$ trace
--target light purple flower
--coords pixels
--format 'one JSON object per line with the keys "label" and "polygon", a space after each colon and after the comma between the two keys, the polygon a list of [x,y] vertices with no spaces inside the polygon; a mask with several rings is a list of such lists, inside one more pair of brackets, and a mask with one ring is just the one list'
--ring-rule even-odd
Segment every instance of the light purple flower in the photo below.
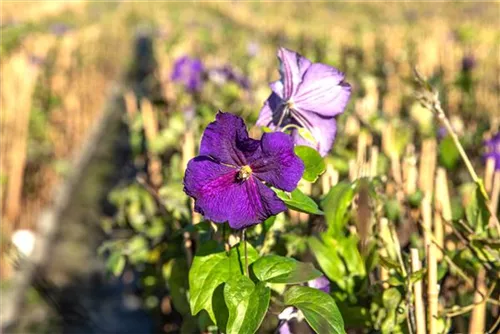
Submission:
{"label": "light purple flower", "polygon": [[256,41],[252,41],[247,44],[247,52],[250,57],[254,57],[259,53],[260,49],[260,45]]}
{"label": "light purple flower", "polygon": [[216,83],[221,84],[231,81],[237,84],[244,89],[248,89],[250,85],[248,78],[234,70],[230,65],[226,65],[210,69],[208,72],[210,79]]}
{"label": "light purple flower", "polygon": [[63,36],[64,35],[72,29],[66,24],[64,23],[55,23],[50,26],[50,31],[55,35],[59,37]]}
{"label": "light purple flower", "polygon": [[195,210],[216,223],[222,223],[227,221],[232,228],[239,229],[260,223],[269,217],[285,210],[286,206],[267,185],[286,191],[293,191],[301,178],[304,170],[303,162],[295,154],[291,137],[281,132],[271,133],[265,133],[260,140],[249,138],[245,124],[240,117],[228,113],[218,112],[215,121],[209,124],[205,130],[200,144],[200,155],[191,160],[188,164],[184,180],[184,189],[187,194],[195,199]]}
{"label": "light purple flower", "polygon": [[486,151],[484,155],[484,159],[493,158],[495,161],[495,170],[500,170],[500,132],[497,133],[497,134],[490,139],[486,141],[485,140],[485,145]]}
{"label": "light purple flower", "polygon": [[278,51],[278,57],[280,61],[280,67],[281,79],[270,84],[272,92],[261,110],[257,125],[266,126],[272,129],[282,129],[289,125],[307,128],[316,140],[315,144],[301,137],[296,128],[292,128],[292,135],[296,144],[313,146],[323,157],[329,152],[333,144],[336,132],[336,121],[334,117],[342,113],[347,105],[351,92],[351,86],[344,81],[344,74],[335,68],[321,63],[313,63],[299,54],[281,47]]}
{"label": "light purple flower", "polygon": [[310,287],[317,289],[329,294],[330,292],[330,283],[328,279],[324,276],[322,276],[310,281],[308,281],[307,285]]}
{"label": "light purple flower", "polygon": [[191,58],[187,56],[183,56],[176,61],[174,65],[173,70],[171,77],[172,81],[180,83],[191,93],[196,92],[200,90],[203,84],[203,79],[204,67],[201,61],[195,58]]}

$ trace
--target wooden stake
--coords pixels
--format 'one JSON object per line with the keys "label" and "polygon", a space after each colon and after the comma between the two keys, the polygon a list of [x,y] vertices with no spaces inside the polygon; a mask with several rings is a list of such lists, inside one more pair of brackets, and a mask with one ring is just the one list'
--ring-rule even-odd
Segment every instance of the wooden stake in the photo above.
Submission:
{"label": "wooden stake", "polygon": [[474,301],[475,305],[472,311],[469,326],[469,333],[485,333],[486,307],[486,303],[483,297],[487,295],[486,278],[486,271],[482,266],[476,278],[476,284],[474,296]]}
{"label": "wooden stake", "polygon": [[[494,213],[498,212],[498,207],[500,199],[500,170],[494,173],[493,184],[492,190],[491,193],[491,197],[490,201],[492,210]],[[490,223],[491,227],[492,225],[493,227],[494,223],[492,220]]]}
{"label": "wooden stake", "polygon": [[376,177],[378,173],[377,172],[378,162],[379,148],[376,146],[371,146],[370,153],[370,159],[369,163],[370,167],[370,177],[374,178],[375,177]]}
{"label": "wooden stake", "polygon": [[427,255],[428,277],[427,295],[428,301],[428,314],[429,334],[438,334],[437,330],[438,326],[437,322],[438,312],[438,297],[437,264],[437,258],[436,247],[433,243],[427,244]]}
{"label": "wooden stake", "polygon": [[[381,218],[379,221],[379,234],[384,244],[382,248],[380,250],[380,254],[385,257],[386,257],[390,256],[387,250],[388,244],[390,241],[390,232],[388,226],[389,222],[387,218]],[[380,273],[379,271],[381,281],[387,281],[389,278],[389,274],[388,270],[384,267],[380,265]],[[388,284],[384,282],[383,286],[385,289],[388,288]]]}
{"label": "wooden stake", "polygon": [[423,228],[424,240],[424,244],[426,248],[431,242],[432,238],[431,239],[432,229],[432,210],[430,196],[424,195],[424,198],[422,199],[421,206],[422,224]]}
{"label": "wooden stake", "polygon": [[191,130],[187,130],[185,134],[184,135],[184,140],[182,146],[182,165],[181,167],[183,174],[185,170],[186,170],[188,162],[194,157],[195,153],[195,145],[194,136]]}
{"label": "wooden stake", "polygon": [[434,177],[435,170],[436,166],[437,154],[436,156],[437,145],[435,139],[425,139],[422,144],[422,151],[420,156],[419,175],[419,188],[427,195],[432,196],[433,191]]}
{"label": "wooden stake", "polygon": [[416,159],[414,151],[415,149],[413,145],[409,145],[407,149],[407,155],[403,162],[403,174],[404,190],[407,195],[410,195],[415,193],[417,189],[418,172]]}
{"label": "wooden stake", "polygon": [[495,169],[496,160],[492,157],[491,156],[490,158],[488,158],[486,162],[485,173],[484,181],[485,189],[489,194],[493,187],[493,180]]}
{"label": "wooden stake", "polygon": [[129,91],[124,94],[124,97],[126,109],[126,110],[129,120],[132,121],[137,112],[137,99],[134,93],[130,91]]}
{"label": "wooden stake", "polygon": [[[426,328],[425,311],[424,306],[423,293],[422,280],[420,280],[413,284],[414,307],[415,311],[416,325],[416,334],[426,334]],[[421,264],[419,257],[418,249],[412,247],[410,250],[411,262],[412,274],[422,269]]]}
{"label": "wooden stake", "polygon": [[[141,99],[141,110],[143,118],[143,124],[146,138],[149,146],[152,144],[157,137],[159,132],[159,126],[156,114],[150,101],[146,99]],[[150,147],[148,147],[148,154],[149,160],[148,172],[150,179],[152,185],[156,187],[160,186],[162,182],[162,165],[161,161],[157,155],[150,151]]]}
{"label": "wooden stake", "polygon": [[[434,234],[437,242],[441,249],[453,250],[455,246],[452,241],[446,242],[447,236],[453,234],[450,224],[443,224],[443,220],[447,222],[451,222],[452,218],[451,204],[449,195],[447,175],[446,170],[440,167],[437,171],[436,178],[434,203],[435,207],[434,222]],[[439,260],[442,260],[442,252],[439,250]]]}

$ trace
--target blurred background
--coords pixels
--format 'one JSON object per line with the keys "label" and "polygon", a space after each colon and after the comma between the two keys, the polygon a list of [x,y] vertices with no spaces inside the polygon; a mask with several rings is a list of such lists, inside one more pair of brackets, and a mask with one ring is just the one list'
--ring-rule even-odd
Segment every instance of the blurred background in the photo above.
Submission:
{"label": "blurred background", "polygon": [[[162,220],[145,229],[136,211],[167,211],[167,223],[183,220],[182,173],[186,150],[193,150],[197,144],[186,142],[186,133],[194,133],[196,138],[218,109],[240,114],[252,123],[269,93],[268,83],[278,78],[276,51],[280,45],[297,51],[313,61],[326,63],[343,70],[354,91],[346,112],[340,120],[336,148],[329,162],[341,176],[353,178],[349,167],[362,138],[380,147],[381,155],[394,156],[376,137],[389,128],[403,140],[395,144],[399,160],[415,155],[424,139],[434,138],[440,165],[450,173],[450,183],[459,187],[467,177],[445,132],[413,98],[413,66],[417,67],[440,92],[443,105],[481,176],[485,168],[483,141],[490,139],[498,130],[500,119],[500,42],[498,2],[436,3],[319,3],[203,2],[193,3],[46,1],[26,3],[1,1],[1,83],[0,158],[2,327],[10,333],[109,333],[195,332],[193,328],[182,327],[183,306],[172,307],[168,284],[170,273],[158,281],[158,272],[173,270],[166,260],[176,251],[157,247],[168,229]],[[116,213],[139,197],[139,208],[125,208],[128,221],[122,224]],[[381,157],[381,171],[392,162]],[[23,259],[29,256],[33,265],[23,265]]]}

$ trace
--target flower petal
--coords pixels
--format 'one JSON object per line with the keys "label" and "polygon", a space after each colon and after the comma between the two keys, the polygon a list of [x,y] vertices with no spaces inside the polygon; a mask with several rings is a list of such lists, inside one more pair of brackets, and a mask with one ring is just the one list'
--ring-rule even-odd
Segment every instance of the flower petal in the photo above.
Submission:
{"label": "flower petal", "polygon": [[307,284],[310,287],[318,289],[324,292],[329,294],[330,292],[330,283],[328,279],[324,276],[321,276],[313,280],[308,281]]}
{"label": "flower petal", "polygon": [[326,156],[331,149],[334,142],[337,127],[335,119],[331,117],[324,117],[312,112],[303,112],[297,115],[295,110],[293,110],[292,117],[297,119],[301,118],[300,125],[309,130],[317,142],[313,143],[301,137],[296,129],[292,129],[292,136],[296,145],[306,145],[315,148],[319,152],[322,157]]}
{"label": "flower petal", "polygon": [[283,99],[283,92],[284,86],[283,88],[283,83],[281,80],[277,80],[269,84],[269,85],[271,89],[276,95],[282,99]]}
{"label": "flower petal", "polygon": [[276,195],[273,191],[268,188],[253,176],[245,181],[237,181],[238,170],[218,163],[208,157],[201,156],[193,159],[188,163],[184,183],[186,193],[195,199],[195,210],[216,223],[222,223],[228,221],[232,228],[239,229],[260,223],[269,217],[285,210],[286,206]]}
{"label": "flower petal", "polygon": [[281,47],[278,51],[278,57],[280,61],[280,66],[281,80],[283,83],[283,94],[281,97],[285,100],[289,100],[294,94],[298,86],[302,80],[302,78],[307,69],[311,66],[311,62],[306,58],[295,52]]}
{"label": "flower petal", "polygon": [[216,120],[208,125],[204,132],[200,146],[200,155],[209,156],[220,162],[234,166],[243,166],[247,164],[247,157],[252,156],[259,147],[259,141],[249,138],[247,130],[243,120],[239,117],[229,113],[219,112],[216,116]]}
{"label": "flower petal", "polygon": [[270,184],[275,187],[285,191],[293,191],[296,187],[304,172],[304,165],[302,161],[294,152],[294,146],[292,138],[287,134],[280,132],[264,133],[261,142],[261,156],[255,160],[250,162],[250,166],[253,170],[253,174],[258,178]]}
{"label": "flower petal", "polygon": [[347,83],[343,82],[344,78],[344,74],[335,68],[324,64],[317,63],[310,66],[306,72],[301,83],[297,89],[292,99],[296,109],[318,113],[323,116],[333,117],[343,112],[347,104],[351,94],[351,86]]}
{"label": "flower petal", "polygon": [[258,126],[264,126],[268,127],[273,130],[275,129],[279,121],[280,116],[283,111],[283,102],[281,98],[277,94],[273,92],[268,98],[264,104],[261,110],[258,118],[256,124]]}

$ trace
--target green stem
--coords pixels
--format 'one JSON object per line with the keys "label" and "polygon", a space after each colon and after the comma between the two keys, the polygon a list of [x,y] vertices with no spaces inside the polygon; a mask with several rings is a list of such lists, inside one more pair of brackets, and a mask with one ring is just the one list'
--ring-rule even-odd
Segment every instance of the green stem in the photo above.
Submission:
{"label": "green stem", "polygon": [[478,176],[473,167],[472,164],[459,140],[457,135],[452,126],[450,121],[446,116],[440,104],[439,99],[433,103],[433,108],[435,111],[439,120],[445,127],[447,131],[451,137],[465,164],[472,179],[476,183],[485,199],[485,204],[490,214],[491,218],[495,224],[498,232],[500,235],[500,223],[496,214],[492,209],[489,203],[489,197],[484,187],[482,180]]}
{"label": "green stem", "polygon": [[245,276],[249,277],[248,264],[248,255],[247,251],[246,234],[246,228],[242,230],[242,239],[244,250],[244,257],[245,261],[244,266],[245,266],[244,270],[245,272]]}

